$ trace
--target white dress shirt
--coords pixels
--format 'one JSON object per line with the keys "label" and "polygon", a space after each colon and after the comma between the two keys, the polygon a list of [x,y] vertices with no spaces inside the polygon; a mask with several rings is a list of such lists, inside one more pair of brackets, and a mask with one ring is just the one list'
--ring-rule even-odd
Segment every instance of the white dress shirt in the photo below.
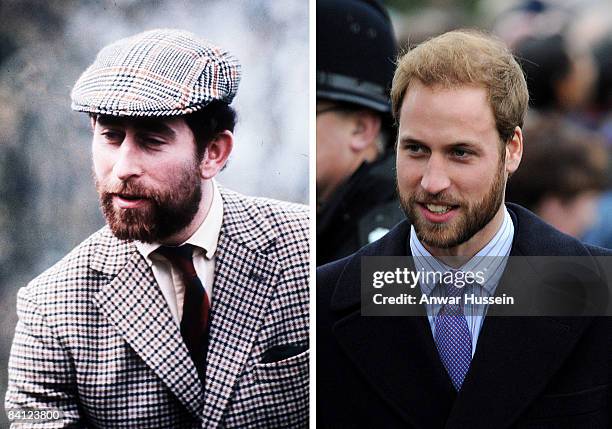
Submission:
{"label": "white dress shirt", "polygon": [[[213,288],[215,265],[215,255],[223,217],[223,203],[216,182],[212,180],[213,186],[213,197],[210,209],[205,219],[193,235],[182,244],[190,244],[194,246],[193,258],[194,268],[208,295],[211,306],[213,305]],[[152,269],[153,274],[170,309],[178,326],[180,326],[185,289],[181,274],[167,259],[154,251],[162,245],[158,243],[146,243],[135,241],[137,248]]]}
{"label": "white dress shirt", "polygon": [[[475,284],[471,286],[466,286],[466,293],[472,293],[476,296],[483,297],[491,297],[495,295],[495,291],[502,276],[511,250],[514,234],[514,226],[510,215],[504,205],[504,216],[502,224],[491,240],[463,266],[458,269],[467,272],[483,272],[485,281],[482,285]],[[419,240],[413,227],[411,227],[410,238],[410,248],[417,271],[446,273],[454,269],[433,256],[423,245]],[[475,353],[479,335],[488,306],[480,305],[466,304],[463,309],[472,339],[472,358]],[[422,293],[428,296],[445,296],[444,288],[440,285],[430,283],[420,280],[419,284]],[[435,339],[435,322],[437,316],[442,307],[441,303],[425,305],[432,333]]]}

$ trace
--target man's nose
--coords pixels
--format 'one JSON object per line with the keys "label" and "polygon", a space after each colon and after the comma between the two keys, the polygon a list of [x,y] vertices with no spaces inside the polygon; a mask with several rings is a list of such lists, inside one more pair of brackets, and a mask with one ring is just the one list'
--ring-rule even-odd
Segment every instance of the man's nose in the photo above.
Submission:
{"label": "man's nose", "polygon": [[119,148],[117,159],[113,167],[113,172],[117,179],[122,181],[126,181],[132,178],[141,176],[143,174],[142,161],[142,155],[140,147],[139,147],[131,136],[126,135]]}
{"label": "man's nose", "polygon": [[431,156],[424,171],[421,181],[421,185],[424,190],[430,194],[437,194],[447,189],[451,183],[444,161],[435,156]]}

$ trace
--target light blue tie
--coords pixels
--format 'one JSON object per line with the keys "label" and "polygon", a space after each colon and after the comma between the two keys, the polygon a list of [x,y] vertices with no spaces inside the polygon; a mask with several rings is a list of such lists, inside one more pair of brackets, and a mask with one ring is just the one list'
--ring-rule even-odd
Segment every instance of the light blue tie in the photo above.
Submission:
{"label": "light blue tie", "polygon": [[[462,308],[462,304],[445,304],[440,310],[435,320],[435,340],[441,360],[449,375],[456,390],[460,390],[471,362],[472,340],[470,331]],[[463,289],[458,288],[451,284],[442,286],[445,288],[447,297],[463,296]]]}

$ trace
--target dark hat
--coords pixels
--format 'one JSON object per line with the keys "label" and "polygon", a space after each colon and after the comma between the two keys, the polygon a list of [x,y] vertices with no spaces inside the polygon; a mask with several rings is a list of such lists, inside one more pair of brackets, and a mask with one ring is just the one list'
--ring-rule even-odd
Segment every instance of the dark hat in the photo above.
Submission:
{"label": "dark hat", "polygon": [[520,41],[515,48],[515,54],[524,72],[529,91],[530,105],[537,109],[555,108],[559,102],[559,95],[557,91],[558,82],[566,79],[571,72],[571,59],[564,39],[561,33],[543,36],[530,37]]}
{"label": "dark hat", "polygon": [[237,91],[240,79],[240,64],[230,53],[186,31],[166,29],[158,29],[141,33],[115,42],[103,48],[98,54],[94,62],[78,79],[71,93],[72,110],[118,116],[170,116],[187,114],[199,110],[216,99],[230,104]]}
{"label": "dark hat", "polygon": [[370,108],[380,112],[390,112],[389,91],[394,72],[397,52],[396,43],[391,22],[387,12],[381,4],[374,0],[317,0],[317,52],[316,56],[317,80],[317,97],[354,104]]}

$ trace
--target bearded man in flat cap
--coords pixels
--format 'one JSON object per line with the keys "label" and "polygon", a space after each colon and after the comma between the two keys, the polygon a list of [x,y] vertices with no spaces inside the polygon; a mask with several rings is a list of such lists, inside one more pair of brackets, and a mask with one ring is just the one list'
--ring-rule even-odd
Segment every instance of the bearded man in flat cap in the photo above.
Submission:
{"label": "bearded man in flat cap", "polygon": [[304,206],[243,196],[220,187],[214,179],[224,166],[233,147],[234,111],[230,106],[240,79],[240,65],[231,54],[183,30],[152,30],[121,40],[103,48],[72,90],[72,109],[90,114],[93,131],[92,153],[96,185],[107,224],[18,293],[18,322],[9,364],[9,385],[5,405],[10,419],[20,427],[65,427],[127,428],[210,427],[305,427],[308,419],[308,217]]}

